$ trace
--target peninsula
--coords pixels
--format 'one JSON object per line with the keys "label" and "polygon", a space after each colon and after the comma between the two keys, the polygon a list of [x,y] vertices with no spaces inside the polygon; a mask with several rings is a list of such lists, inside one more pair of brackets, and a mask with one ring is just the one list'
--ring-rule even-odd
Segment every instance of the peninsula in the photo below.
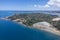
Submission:
{"label": "peninsula", "polygon": [[20,24],[22,24],[31,28],[34,28],[44,30],[52,33],[59,34],[60,36],[60,22],[59,24],[60,19],[59,21],[52,21],[56,18],[60,18],[56,15],[53,15],[41,13],[27,13],[29,14],[24,13],[26,14],[22,13],[24,14],[19,13],[18,15],[17,13],[13,15],[5,18],[3,19],[8,19],[12,21],[16,22]]}

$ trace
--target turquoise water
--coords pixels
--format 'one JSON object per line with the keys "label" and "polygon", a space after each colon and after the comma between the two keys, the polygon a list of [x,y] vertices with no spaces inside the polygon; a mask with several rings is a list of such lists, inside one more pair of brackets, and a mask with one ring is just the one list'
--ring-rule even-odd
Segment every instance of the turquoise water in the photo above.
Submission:
{"label": "turquoise water", "polygon": [[7,20],[0,20],[0,40],[60,40],[60,36],[50,33],[45,31],[39,30],[28,28],[22,25],[20,25],[14,22]]}

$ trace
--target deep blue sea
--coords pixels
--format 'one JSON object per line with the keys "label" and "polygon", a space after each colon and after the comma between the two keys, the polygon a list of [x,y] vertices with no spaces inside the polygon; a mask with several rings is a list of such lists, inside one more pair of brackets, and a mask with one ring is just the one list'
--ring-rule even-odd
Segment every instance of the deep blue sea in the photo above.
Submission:
{"label": "deep blue sea", "polygon": [[0,40],[60,40],[60,36],[58,35],[53,34],[45,31],[35,29],[26,27],[22,25],[20,25],[14,22],[7,20],[0,20]]}

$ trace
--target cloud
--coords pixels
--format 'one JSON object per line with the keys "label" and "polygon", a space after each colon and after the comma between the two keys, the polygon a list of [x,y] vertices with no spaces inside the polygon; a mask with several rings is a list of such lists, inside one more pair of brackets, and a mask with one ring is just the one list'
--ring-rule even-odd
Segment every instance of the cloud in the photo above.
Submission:
{"label": "cloud", "polygon": [[60,7],[60,0],[49,0],[46,5],[53,7]]}
{"label": "cloud", "polygon": [[35,4],[34,7],[35,9],[40,10],[60,10],[60,0],[49,0],[45,5]]}
{"label": "cloud", "polygon": [[43,5],[45,6],[37,5],[35,3],[34,7],[36,8],[45,7],[49,7],[49,5]]}
{"label": "cloud", "polygon": [[43,6],[45,7],[50,7],[50,6],[46,4],[46,5]]}
{"label": "cloud", "polygon": [[40,7],[45,7],[50,8],[48,7],[55,8],[53,7],[58,8],[56,7],[60,8],[60,0],[50,0],[47,2],[48,3],[42,6],[38,4],[37,6],[35,3],[34,7],[38,8],[37,7],[39,8]]}
{"label": "cloud", "polygon": [[37,7],[39,5],[34,4],[34,7]]}

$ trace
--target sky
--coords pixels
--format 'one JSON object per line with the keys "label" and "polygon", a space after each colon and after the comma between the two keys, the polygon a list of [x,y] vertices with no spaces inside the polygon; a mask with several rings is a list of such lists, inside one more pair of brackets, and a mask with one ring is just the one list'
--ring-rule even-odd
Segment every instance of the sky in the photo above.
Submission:
{"label": "sky", "polygon": [[60,0],[0,0],[0,10],[60,10]]}

